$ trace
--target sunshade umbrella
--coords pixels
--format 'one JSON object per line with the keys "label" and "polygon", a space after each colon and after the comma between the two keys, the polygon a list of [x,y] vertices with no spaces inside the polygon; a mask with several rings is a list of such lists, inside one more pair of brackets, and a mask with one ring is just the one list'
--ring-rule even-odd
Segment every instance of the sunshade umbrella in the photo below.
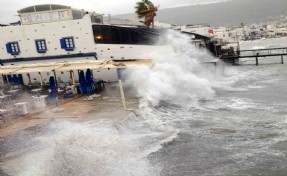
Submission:
{"label": "sunshade umbrella", "polygon": [[85,75],[83,70],[82,69],[79,73],[79,77],[80,89],[82,94],[87,94],[87,82],[85,78]]}
{"label": "sunshade umbrella", "polygon": [[49,83],[51,91],[49,94],[49,97],[52,103],[56,104],[58,103],[57,94],[58,91],[57,88],[54,77],[52,76],[50,76],[49,81]]}
{"label": "sunshade umbrella", "polygon": [[91,70],[89,69],[87,69],[86,73],[86,77],[87,85],[89,86],[93,84],[94,83],[93,80],[93,75]]}

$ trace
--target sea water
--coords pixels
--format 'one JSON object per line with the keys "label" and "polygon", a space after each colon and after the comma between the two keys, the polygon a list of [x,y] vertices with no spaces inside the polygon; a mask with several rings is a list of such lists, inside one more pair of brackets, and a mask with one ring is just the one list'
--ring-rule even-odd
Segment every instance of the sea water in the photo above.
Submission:
{"label": "sea water", "polygon": [[[152,67],[141,67],[127,71],[126,85],[133,88],[136,96],[140,97],[139,107],[128,116],[120,120],[110,119],[105,119],[79,123],[64,122],[51,125],[50,129],[61,129],[57,133],[51,136],[44,136],[38,139],[43,145],[48,144],[49,148],[23,159],[22,167],[14,175],[41,175],[118,176],[174,176],[207,175],[286,175],[287,171],[287,141],[286,137],[287,117],[287,72],[286,65],[279,64],[280,60],[267,58],[268,62],[260,60],[261,65],[255,66],[255,61],[243,60],[240,66],[233,66],[218,64],[217,68],[204,62],[214,59],[207,51],[196,48],[190,43],[189,38],[177,33],[168,34],[173,50],[152,52],[156,59]],[[242,42],[241,47],[245,49],[251,49],[255,47],[283,46],[284,41],[287,47],[287,38],[260,41]]]}

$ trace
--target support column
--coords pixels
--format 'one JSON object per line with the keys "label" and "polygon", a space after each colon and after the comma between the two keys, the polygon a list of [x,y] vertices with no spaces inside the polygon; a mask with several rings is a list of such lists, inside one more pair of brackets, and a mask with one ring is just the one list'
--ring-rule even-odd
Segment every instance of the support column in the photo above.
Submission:
{"label": "support column", "polygon": [[41,88],[43,87],[43,80],[41,72],[38,72],[39,75]]}
{"label": "support column", "polygon": [[125,95],[124,94],[123,87],[121,79],[119,79],[119,83],[121,96],[123,108],[125,110],[127,110],[126,105]]}
{"label": "support column", "polygon": [[284,64],[284,57],[285,56],[281,55],[281,64]]}
{"label": "support column", "polygon": [[72,84],[74,88],[74,92],[77,94],[75,80],[75,75],[73,69],[72,71],[71,69],[70,74],[72,80]]}
{"label": "support column", "polygon": [[8,85],[10,85],[10,84],[9,80],[8,75],[5,75],[6,80]]}
{"label": "support column", "polygon": [[54,78],[57,89],[58,87],[57,76],[56,78],[57,74],[56,76],[56,71],[54,70],[52,70],[54,74]]}
{"label": "support column", "polygon": [[258,59],[259,53],[257,53],[256,58],[256,64],[258,67],[259,62],[258,64]]}

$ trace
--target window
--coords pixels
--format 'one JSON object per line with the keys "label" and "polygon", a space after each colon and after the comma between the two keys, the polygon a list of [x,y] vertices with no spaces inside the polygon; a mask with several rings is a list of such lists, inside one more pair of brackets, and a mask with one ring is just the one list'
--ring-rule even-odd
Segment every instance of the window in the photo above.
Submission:
{"label": "window", "polygon": [[18,43],[19,42],[10,42],[6,44],[6,46],[7,52],[11,54],[12,55],[18,55],[20,53],[20,49]]}
{"label": "window", "polygon": [[104,26],[102,27],[103,37],[103,43],[108,44],[112,44],[113,42],[111,32],[111,27],[109,26]]}
{"label": "window", "polygon": [[37,52],[40,53],[46,53],[47,49],[45,40],[37,40],[35,41]]}
{"label": "window", "polygon": [[66,50],[67,51],[73,51],[75,47],[74,42],[74,38],[72,37],[65,37],[67,38],[63,38],[60,40],[61,46],[61,48]]}
{"label": "window", "polygon": [[164,32],[149,30],[143,30],[139,28],[129,28],[112,26],[100,25],[93,25],[93,30],[95,42],[98,44],[129,44],[150,45],[158,45],[166,43],[162,40],[164,40],[162,33]]}

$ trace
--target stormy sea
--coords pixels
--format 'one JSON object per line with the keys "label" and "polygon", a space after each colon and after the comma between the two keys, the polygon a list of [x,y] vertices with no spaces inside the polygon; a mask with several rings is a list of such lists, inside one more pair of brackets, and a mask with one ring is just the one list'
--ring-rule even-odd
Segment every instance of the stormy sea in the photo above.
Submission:
{"label": "stormy sea", "polygon": [[[40,136],[37,141],[46,144],[51,144],[49,148],[38,154],[24,157],[21,164],[25,166],[16,172],[7,166],[1,169],[9,175],[24,175],[73,176],[165,176],[244,175],[286,175],[287,171],[287,135],[287,64],[281,64],[281,57],[259,59],[259,66],[255,65],[255,59],[242,59],[236,67],[223,63],[219,63],[215,66],[204,62],[214,59],[206,50],[197,48],[191,43],[187,37],[177,33],[171,33],[169,37],[173,50],[157,51],[153,53],[156,59],[152,67],[140,67],[126,72],[125,86],[130,88],[139,99],[138,107],[133,110],[128,116],[116,120],[112,118],[88,121],[80,123],[65,122],[51,124],[48,128],[59,129],[57,133]],[[241,49],[251,49],[281,47],[287,46],[287,38],[239,42]]]}

